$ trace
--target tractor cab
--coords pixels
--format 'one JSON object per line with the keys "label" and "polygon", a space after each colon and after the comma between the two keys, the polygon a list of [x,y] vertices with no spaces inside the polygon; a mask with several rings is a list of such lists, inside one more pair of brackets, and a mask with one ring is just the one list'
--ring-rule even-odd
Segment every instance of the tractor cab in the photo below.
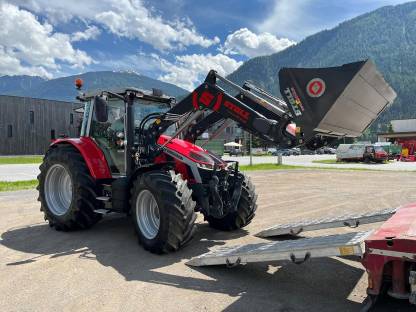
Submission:
{"label": "tractor cab", "polygon": [[[78,98],[84,102],[84,113],[83,122],[81,128],[81,137],[89,137],[95,141],[104,154],[111,172],[113,176],[122,175],[126,175],[126,152],[127,140],[133,140],[136,145],[138,144],[137,130],[140,126],[142,121],[149,115],[163,113],[170,109],[175,100],[162,94],[160,90],[154,89],[149,92],[131,88],[127,89],[114,91],[103,91],[87,94]],[[125,99],[128,95],[133,98],[131,110],[135,129],[131,135],[127,135],[127,119],[128,105]]]}

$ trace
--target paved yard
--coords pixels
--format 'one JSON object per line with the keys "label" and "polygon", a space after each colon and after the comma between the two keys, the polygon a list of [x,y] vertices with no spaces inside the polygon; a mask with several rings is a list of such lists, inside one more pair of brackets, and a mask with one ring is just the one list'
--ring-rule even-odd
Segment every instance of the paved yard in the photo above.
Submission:
{"label": "paved yard", "polygon": [[[70,233],[55,232],[45,223],[36,200],[37,195],[35,191],[0,193],[0,210],[2,214],[0,221],[0,297],[1,311],[261,311],[359,311],[361,301],[365,298],[366,276],[357,259],[315,259],[302,265],[276,263],[264,264],[252,264],[230,269],[224,267],[192,268],[184,264],[188,259],[221,245],[246,243],[261,241],[251,235],[268,226],[276,223],[353,211],[371,211],[416,201],[415,174],[407,172],[384,172],[320,170],[250,172],[258,191],[259,205],[257,216],[245,230],[229,233],[213,231],[200,217],[195,239],[184,249],[176,253],[160,256],[150,254],[138,246],[129,220],[122,216],[108,217],[90,230]],[[393,301],[388,301],[375,311],[414,311],[414,309]],[[339,229],[334,232],[344,232],[348,229]]]}
{"label": "paved yard", "polygon": [[15,164],[11,165],[0,165],[0,181],[12,181],[31,180],[35,179],[39,173],[39,164]]}
{"label": "paved yard", "polygon": [[[369,164],[361,163],[349,163],[331,164],[315,163],[312,161],[319,160],[336,159],[336,155],[302,155],[298,156],[283,156],[283,164],[290,165],[309,167],[338,168],[352,168],[365,169],[389,171],[416,171],[416,162],[405,162],[391,161],[380,164],[373,163]],[[253,164],[270,163],[277,163],[277,156],[258,156],[253,158]],[[224,156],[223,158],[229,160],[238,160],[243,165],[247,165],[251,162],[249,156],[237,157]]]}
{"label": "paved yard", "polygon": [[[331,164],[313,163],[314,160],[335,159],[335,155],[302,155],[298,156],[283,156],[283,164],[308,167],[351,168],[373,169],[377,170],[396,171],[416,171],[416,162],[401,162],[393,161],[383,164],[369,164],[359,163],[337,164]],[[0,165],[0,181],[9,181],[30,180],[35,179],[39,173],[39,164],[23,164],[19,165]],[[277,163],[277,156],[258,156],[253,158],[253,164],[270,163]],[[249,156],[239,157],[234,157],[224,156],[224,159],[233,160],[238,160],[243,165],[249,165]]]}

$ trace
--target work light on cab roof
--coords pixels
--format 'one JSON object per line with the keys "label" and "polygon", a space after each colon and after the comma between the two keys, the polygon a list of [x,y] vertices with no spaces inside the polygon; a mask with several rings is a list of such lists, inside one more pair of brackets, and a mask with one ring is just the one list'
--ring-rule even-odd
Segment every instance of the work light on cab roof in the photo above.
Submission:
{"label": "work light on cab roof", "polygon": [[82,88],[83,84],[83,80],[79,78],[78,77],[75,81],[75,85],[78,91],[79,90]]}

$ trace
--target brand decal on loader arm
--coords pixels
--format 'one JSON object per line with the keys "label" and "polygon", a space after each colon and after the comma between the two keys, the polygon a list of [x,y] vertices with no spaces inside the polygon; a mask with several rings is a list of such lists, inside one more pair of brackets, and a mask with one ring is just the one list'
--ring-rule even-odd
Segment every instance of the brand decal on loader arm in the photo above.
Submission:
{"label": "brand decal on loader arm", "polygon": [[225,101],[223,105],[227,108],[233,113],[235,113],[243,122],[247,122],[249,118],[250,114],[250,113],[244,110],[238,106],[231,102],[227,101]]}
{"label": "brand decal on loader arm", "polygon": [[203,109],[203,106],[200,105],[200,103],[206,107],[210,107],[212,103],[214,98],[216,97],[215,103],[212,108],[214,111],[218,111],[221,106],[226,107],[229,111],[229,113],[233,115],[240,120],[246,124],[250,116],[250,113],[246,111],[242,108],[235,104],[227,100],[223,102],[223,95],[224,94],[220,93],[216,96],[211,93],[205,90],[198,98],[198,95],[195,91],[193,94],[193,106],[197,109]]}
{"label": "brand decal on loader arm", "polygon": [[326,85],[324,81],[322,79],[318,78],[313,78],[315,79],[310,80],[308,84],[307,85],[306,90],[308,95],[313,98],[319,97],[323,95],[326,89]]}
{"label": "brand decal on loader arm", "polygon": [[210,105],[215,96],[209,92],[208,91],[204,91],[201,95],[199,99],[199,101],[207,107]]}
{"label": "brand decal on loader arm", "polygon": [[291,105],[296,116],[301,116],[303,111],[304,111],[304,108],[301,101],[294,88],[293,87],[289,88],[289,87],[284,90],[285,95],[286,95],[290,105]]}

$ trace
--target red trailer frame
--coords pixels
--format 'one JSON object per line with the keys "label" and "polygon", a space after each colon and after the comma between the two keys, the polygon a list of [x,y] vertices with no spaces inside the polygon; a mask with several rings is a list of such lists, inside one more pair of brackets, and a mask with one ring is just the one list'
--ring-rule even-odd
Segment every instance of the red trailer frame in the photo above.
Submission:
{"label": "red trailer frame", "polygon": [[411,303],[416,304],[415,300],[416,294],[415,282],[412,278],[412,272],[416,271],[416,203],[412,203],[399,208],[394,215],[379,228],[372,233],[365,241],[365,253],[362,260],[362,263],[368,274],[368,285],[367,292],[370,297],[374,297],[382,294],[385,289],[391,297],[399,299],[409,299]]}

